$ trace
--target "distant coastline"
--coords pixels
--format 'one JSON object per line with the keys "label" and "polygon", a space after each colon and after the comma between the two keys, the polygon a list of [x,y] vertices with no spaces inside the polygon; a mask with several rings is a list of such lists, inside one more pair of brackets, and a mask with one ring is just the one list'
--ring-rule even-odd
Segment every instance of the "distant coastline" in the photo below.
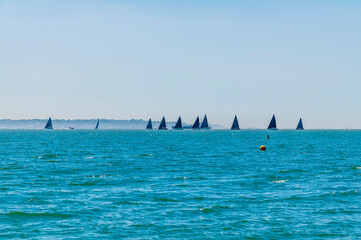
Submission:
{"label": "distant coastline", "polygon": [[[147,124],[148,120],[138,119],[123,120],[107,119],[100,119],[99,129],[145,129]],[[0,119],[0,129],[43,129],[48,119],[21,119],[17,120],[11,119]],[[75,129],[94,129],[97,119],[52,119],[54,129],[67,129],[71,127]],[[223,126],[214,124],[216,125],[210,125],[215,129],[226,129]],[[176,122],[167,122],[167,126],[174,126]],[[160,121],[153,121],[154,126],[158,126],[160,123]]]}

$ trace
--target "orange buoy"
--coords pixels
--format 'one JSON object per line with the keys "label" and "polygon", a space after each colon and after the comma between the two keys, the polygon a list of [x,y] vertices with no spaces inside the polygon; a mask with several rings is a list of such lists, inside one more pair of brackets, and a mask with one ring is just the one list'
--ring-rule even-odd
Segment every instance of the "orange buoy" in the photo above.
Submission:
{"label": "orange buoy", "polygon": [[265,151],[266,149],[266,148],[263,144],[260,148],[261,151]]}

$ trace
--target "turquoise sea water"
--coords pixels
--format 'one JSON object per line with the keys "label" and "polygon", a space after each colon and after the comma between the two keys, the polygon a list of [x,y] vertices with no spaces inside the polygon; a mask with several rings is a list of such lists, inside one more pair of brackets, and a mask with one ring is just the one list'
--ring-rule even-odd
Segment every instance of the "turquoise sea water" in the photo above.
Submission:
{"label": "turquoise sea water", "polygon": [[[360,153],[361,131],[181,131],[53,130],[0,130],[0,239],[19,239],[27,238],[58,239],[63,238],[86,239],[102,238],[107,239],[354,239],[361,238],[361,163]],[[268,151],[262,152],[258,149],[262,145],[266,145]]]}

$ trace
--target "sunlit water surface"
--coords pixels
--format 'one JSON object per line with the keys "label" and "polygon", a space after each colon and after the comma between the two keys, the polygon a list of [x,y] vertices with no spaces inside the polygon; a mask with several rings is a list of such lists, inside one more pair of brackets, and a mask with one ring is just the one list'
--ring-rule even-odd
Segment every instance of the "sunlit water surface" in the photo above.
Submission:
{"label": "sunlit water surface", "polygon": [[[361,141],[361,131],[161,131],[72,130],[0,130],[0,239],[40,238],[47,239],[69,238],[82,239],[87,238],[174,239],[361,239],[361,163],[360,159]],[[268,147],[264,153],[258,149],[261,145]]]}

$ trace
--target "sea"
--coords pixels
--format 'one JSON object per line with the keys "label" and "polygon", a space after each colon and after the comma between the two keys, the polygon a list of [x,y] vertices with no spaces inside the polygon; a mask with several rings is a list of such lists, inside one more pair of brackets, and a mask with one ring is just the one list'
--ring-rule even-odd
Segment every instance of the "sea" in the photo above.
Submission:
{"label": "sea", "polygon": [[[120,130],[0,130],[0,239],[361,239],[361,131],[351,130],[282,130],[278,131],[252,130],[233,131],[227,130],[194,131]],[[260,145],[266,146],[266,151],[260,151]]]}

